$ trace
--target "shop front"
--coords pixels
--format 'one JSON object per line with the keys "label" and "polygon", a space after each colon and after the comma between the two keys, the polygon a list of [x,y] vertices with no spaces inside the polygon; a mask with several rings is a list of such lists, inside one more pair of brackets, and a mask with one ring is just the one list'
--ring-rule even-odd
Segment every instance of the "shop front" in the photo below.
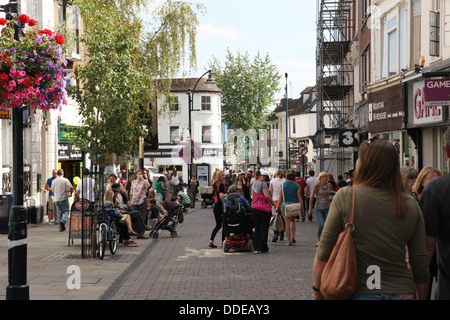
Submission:
{"label": "shop front", "polygon": [[443,147],[443,134],[450,125],[449,113],[450,97],[450,79],[425,78],[421,77],[416,79],[405,82],[407,98],[407,131],[412,136],[417,147],[417,156],[418,168],[422,168],[427,166],[431,166],[448,172],[450,168]]}
{"label": "shop front", "polygon": [[166,146],[160,144],[159,150],[145,151],[144,156],[144,164],[154,167],[158,173],[170,173],[175,167],[178,173],[182,178],[184,183],[187,183],[189,179],[189,169],[191,170],[191,174],[196,176],[199,181],[201,181],[202,185],[209,185],[212,174],[216,169],[223,169],[223,152],[222,148],[211,146],[204,147],[199,145],[198,151],[194,152],[194,158],[190,169],[189,167],[190,159],[190,155],[185,152],[186,148],[182,145],[173,145],[165,147]]}
{"label": "shop front", "polygon": [[368,128],[370,136],[378,135],[381,138],[391,141],[397,148],[399,152],[400,166],[414,166],[416,155],[415,151],[416,147],[413,141],[405,129],[405,115],[402,96],[402,84],[398,83],[369,93],[368,98]]}

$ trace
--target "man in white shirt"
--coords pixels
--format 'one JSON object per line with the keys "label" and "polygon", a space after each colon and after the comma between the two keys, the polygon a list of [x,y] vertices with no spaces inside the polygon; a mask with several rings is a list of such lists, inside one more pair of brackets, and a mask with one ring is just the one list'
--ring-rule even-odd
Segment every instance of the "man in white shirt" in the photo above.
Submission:
{"label": "man in white shirt", "polygon": [[[311,194],[315,184],[317,183],[317,178],[314,177],[315,173],[314,169],[309,171],[309,176],[310,176],[306,181],[307,186],[306,189],[306,207],[307,207],[304,211],[309,210],[309,206]],[[309,222],[310,221],[312,221],[312,215],[310,216],[308,215]],[[313,199],[313,209],[315,204],[315,199]]]}
{"label": "man in white shirt", "polygon": [[60,168],[57,172],[57,177],[52,183],[52,188],[54,193],[54,197],[55,205],[57,212],[58,216],[58,220],[60,224],[59,231],[65,231],[65,225],[68,219],[70,209],[69,204],[67,192],[73,192],[73,187],[68,179],[64,177],[64,171]]}
{"label": "man in white shirt", "polygon": [[95,180],[91,178],[90,173],[88,168],[84,168],[83,171],[83,179],[79,182],[77,186],[76,193],[79,197],[79,198],[88,200],[91,203],[95,202]]}

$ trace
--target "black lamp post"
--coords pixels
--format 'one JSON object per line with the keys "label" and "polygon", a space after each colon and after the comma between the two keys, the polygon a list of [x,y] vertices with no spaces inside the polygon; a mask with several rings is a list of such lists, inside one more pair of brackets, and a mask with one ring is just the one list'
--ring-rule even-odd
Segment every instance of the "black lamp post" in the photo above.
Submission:
{"label": "black lamp post", "polygon": [[[27,209],[24,205],[24,187],[23,180],[24,176],[23,153],[23,107],[14,107],[12,111],[13,135],[13,205],[10,212],[9,223],[8,246],[8,278],[9,284],[6,291],[6,300],[29,300],[29,287],[26,283],[27,279]],[[14,14],[18,14],[18,6],[17,1],[11,1],[6,5],[2,5],[0,11],[6,12],[6,20],[13,20]],[[18,21],[18,25],[15,28],[14,40],[20,41],[21,28],[25,26]]]}
{"label": "black lamp post", "polygon": [[187,94],[188,94],[189,108],[189,125],[188,123],[189,129],[189,133],[190,155],[190,162],[188,168],[188,179],[191,179],[192,171],[192,167],[194,155],[193,145],[194,143],[192,136],[192,132],[191,119],[192,115],[191,114],[192,111],[201,111],[201,109],[194,110],[193,107],[193,101],[196,88],[201,79],[207,74],[208,74],[208,78],[205,83],[205,84],[209,85],[213,85],[216,83],[213,79],[211,74],[211,70],[209,70],[203,74],[197,81],[193,89],[189,88]]}

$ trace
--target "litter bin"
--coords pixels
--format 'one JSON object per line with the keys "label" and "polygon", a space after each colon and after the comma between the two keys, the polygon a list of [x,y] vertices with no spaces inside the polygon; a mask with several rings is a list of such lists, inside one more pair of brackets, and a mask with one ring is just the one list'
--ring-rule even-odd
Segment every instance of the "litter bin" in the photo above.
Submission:
{"label": "litter bin", "polygon": [[1,195],[0,196],[0,234],[8,234],[9,232],[9,214],[13,203],[13,199],[12,194],[3,194]]}

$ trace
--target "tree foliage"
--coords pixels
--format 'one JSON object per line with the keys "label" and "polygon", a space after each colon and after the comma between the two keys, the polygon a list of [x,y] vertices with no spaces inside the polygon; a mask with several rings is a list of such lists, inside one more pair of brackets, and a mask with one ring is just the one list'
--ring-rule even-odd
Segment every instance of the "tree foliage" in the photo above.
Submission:
{"label": "tree foliage", "polygon": [[266,116],[270,113],[269,106],[276,102],[275,93],[280,90],[280,82],[281,76],[276,66],[271,63],[268,54],[263,58],[259,53],[251,60],[247,52],[245,55],[238,52],[235,56],[228,50],[224,67],[215,57],[210,63],[210,67],[217,84],[224,93],[224,97],[222,101],[222,116],[225,122],[228,122],[230,128],[247,130],[265,128],[267,123]]}
{"label": "tree foliage", "polygon": [[77,0],[73,3],[79,7],[84,28],[79,40],[86,52],[85,61],[74,70],[77,85],[73,95],[79,105],[79,112],[82,118],[82,126],[78,132],[79,139],[76,143],[85,151],[94,155],[104,155],[114,153],[121,155],[134,155],[138,150],[139,135],[147,138],[152,134],[150,125],[152,110],[152,106],[156,106],[157,98],[163,94],[169,94],[170,80],[178,73],[188,53],[188,62],[191,67],[195,67],[195,40],[198,23],[197,14],[203,12],[203,6],[177,1],[167,0],[161,7],[157,7],[152,13],[151,22],[147,22],[139,15],[147,8],[148,0],[105,0],[99,1]]}

